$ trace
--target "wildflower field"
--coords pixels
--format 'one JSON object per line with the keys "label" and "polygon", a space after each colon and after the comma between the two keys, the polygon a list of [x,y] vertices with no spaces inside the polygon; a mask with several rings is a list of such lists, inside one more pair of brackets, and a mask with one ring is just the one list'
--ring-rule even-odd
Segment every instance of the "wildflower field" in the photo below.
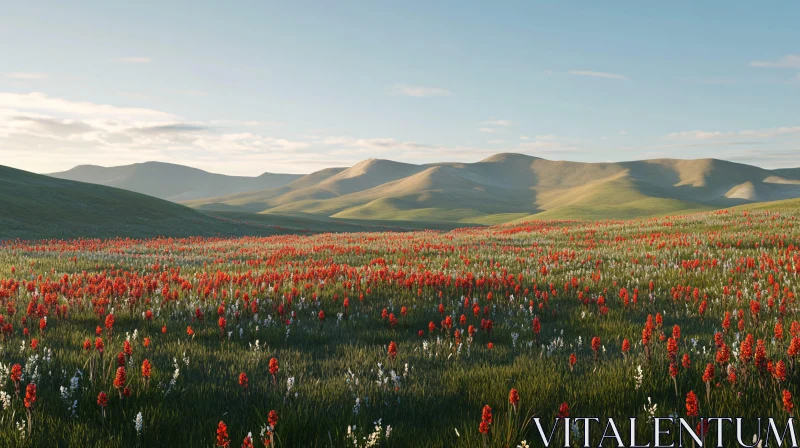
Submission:
{"label": "wildflower field", "polygon": [[[494,227],[403,233],[355,233],[229,238],[8,241],[0,244],[0,408],[0,446],[187,447],[538,446],[534,416],[549,422],[564,416],[647,417],[676,415],[690,418],[704,434],[703,417],[722,416],[756,417],[797,415],[792,399],[800,390],[798,293],[800,268],[799,210],[733,210],[645,220],[589,222],[532,222]],[[583,428],[574,425],[570,436],[579,447]],[[638,427],[646,441],[652,427]]]}

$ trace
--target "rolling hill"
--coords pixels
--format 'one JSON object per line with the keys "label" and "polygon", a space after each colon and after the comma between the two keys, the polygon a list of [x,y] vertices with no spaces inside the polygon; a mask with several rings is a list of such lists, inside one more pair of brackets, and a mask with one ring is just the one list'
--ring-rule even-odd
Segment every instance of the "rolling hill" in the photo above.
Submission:
{"label": "rolling hill", "polygon": [[345,219],[331,219],[323,217],[260,215],[229,213],[207,213],[165,200],[117,188],[53,178],[0,165],[0,239],[91,238],[176,236],[209,236],[268,235],[290,233],[353,231],[401,231],[426,227],[450,229],[453,225],[431,223],[423,225],[417,222],[358,222]]}
{"label": "rolling hill", "polygon": [[495,155],[476,163],[444,163],[417,165],[374,159],[365,160],[347,169],[331,169],[304,176],[282,187],[186,202],[190,206],[197,209],[234,211],[278,215],[311,216],[366,220],[396,220],[485,224],[496,224],[518,219],[580,219],[631,218],[716,209],[744,204],[800,197],[800,169],[768,170],[753,166],[714,159],[683,160],[662,159],[612,163],[589,163],[553,161],[525,155],[504,153]]}
{"label": "rolling hill", "polygon": [[185,166],[158,162],[147,162],[113,167],[104,167],[92,165],[81,165],[64,172],[48,174],[52,177],[120,188],[175,202],[233,194],[242,192],[283,186],[301,177],[301,175],[264,173],[256,177],[232,176],[211,173],[198,169]]}

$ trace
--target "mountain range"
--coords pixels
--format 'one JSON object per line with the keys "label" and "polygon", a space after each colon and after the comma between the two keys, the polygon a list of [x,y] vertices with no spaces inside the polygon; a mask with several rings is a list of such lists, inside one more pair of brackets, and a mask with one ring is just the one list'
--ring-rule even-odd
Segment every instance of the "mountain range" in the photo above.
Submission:
{"label": "mountain range", "polygon": [[52,177],[115,187],[176,202],[231,194],[248,191],[279,187],[298,179],[302,175],[265,173],[255,177],[233,176],[211,173],[198,169],[175,164],[156,162],[146,162],[122,166],[106,167],[91,165],[79,165],[67,171],[48,174]]}
{"label": "mountain range", "polygon": [[800,197],[800,169],[767,170],[758,167],[715,159],[680,160],[662,159],[612,163],[590,163],[555,161],[519,154],[504,153],[495,155],[476,163],[441,163],[418,165],[378,159],[365,160],[349,168],[333,168],[312,173],[280,187],[184,202],[196,209],[287,215],[307,214],[335,218],[392,220],[396,219],[435,222],[456,222],[468,224],[495,224],[522,219],[576,219],[631,218],[716,209],[744,204]]}
{"label": "mountain range", "polygon": [[[330,168],[304,175],[266,173],[258,177],[226,176],[179,165],[152,162],[116,167],[81,166],[48,176],[0,166],[0,239],[135,236],[246,235],[330,231],[408,230],[418,228],[446,229],[467,225],[488,225],[536,219],[621,219],[669,215],[747,205],[756,206],[764,202],[800,198],[800,167],[772,170],[715,159],[680,160],[662,159],[612,163],[589,163],[554,161],[525,155],[504,153],[473,163],[412,164],[369,158],[350,167]],[[782,207],[796,207],[800,201],[783,202]]]}

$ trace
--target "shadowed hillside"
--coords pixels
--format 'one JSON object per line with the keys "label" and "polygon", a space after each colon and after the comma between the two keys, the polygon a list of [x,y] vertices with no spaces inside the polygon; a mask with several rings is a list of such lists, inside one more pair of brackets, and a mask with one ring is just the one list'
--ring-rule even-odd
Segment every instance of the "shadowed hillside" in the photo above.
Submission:
{"label": "shadowed hillside", "polygon": [[387,222],[370,221],[366,223],[312,216],[286,216],[227,213],[208,214],[172,202],[117,188],[59,179],[2,166],[0,166],[0,239],[88,238],[177,236],[262,235],[315,232],[409,230],[423,227],[449,229],[455,226],[438,223],[402,222],[397,221]]}

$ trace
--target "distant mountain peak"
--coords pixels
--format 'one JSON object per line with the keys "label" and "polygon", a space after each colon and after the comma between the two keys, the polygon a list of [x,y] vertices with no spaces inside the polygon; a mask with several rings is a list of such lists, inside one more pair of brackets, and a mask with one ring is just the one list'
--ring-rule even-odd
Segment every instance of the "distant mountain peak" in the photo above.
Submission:
{"label": "distant mountain peak", "polygon": [[530,161],[542,159],[538,157],[520,153],[498,153],[484,159],[480,162],[500,162],[512,160],[518,160]]}

